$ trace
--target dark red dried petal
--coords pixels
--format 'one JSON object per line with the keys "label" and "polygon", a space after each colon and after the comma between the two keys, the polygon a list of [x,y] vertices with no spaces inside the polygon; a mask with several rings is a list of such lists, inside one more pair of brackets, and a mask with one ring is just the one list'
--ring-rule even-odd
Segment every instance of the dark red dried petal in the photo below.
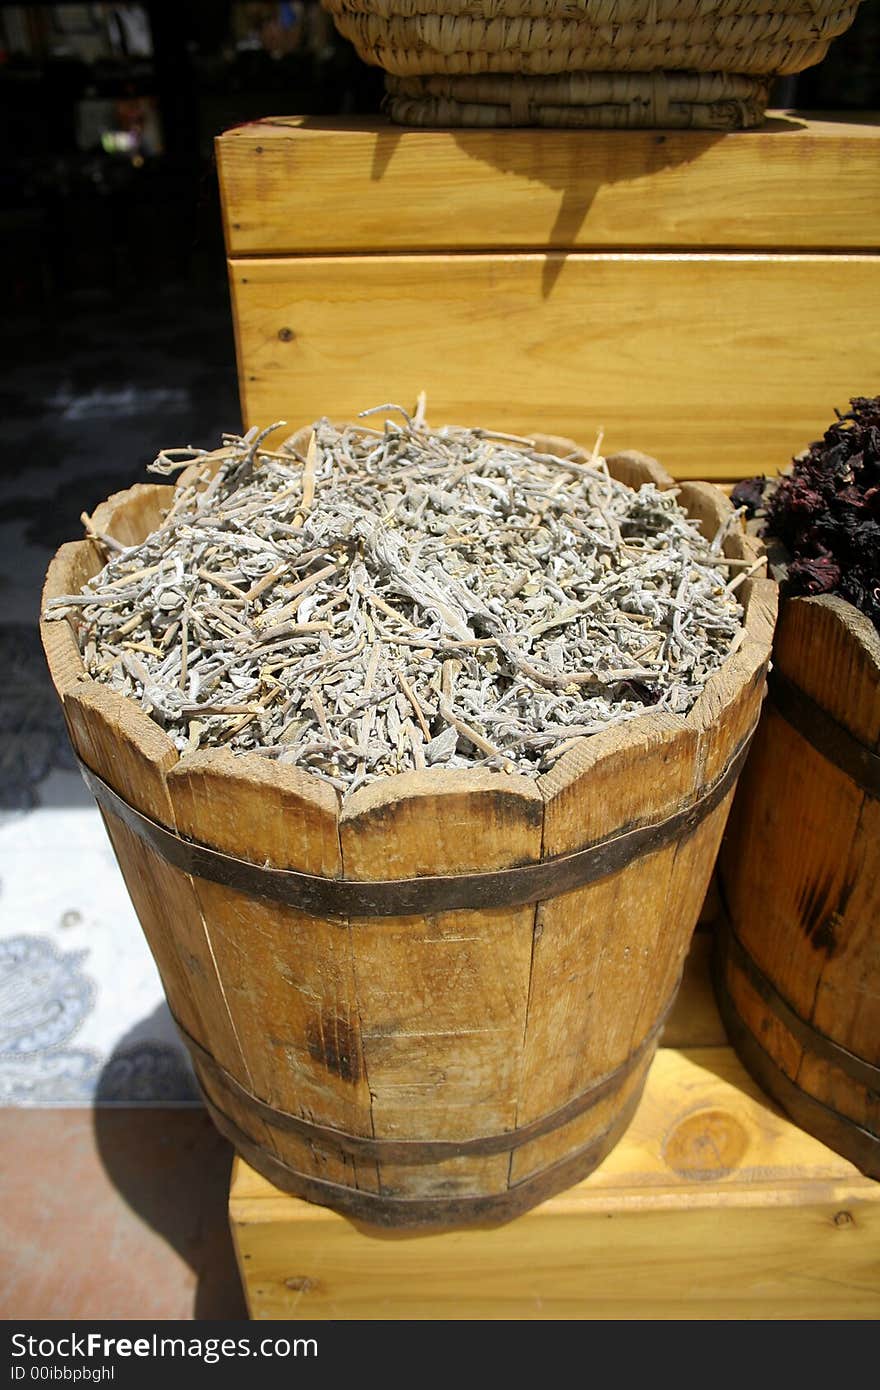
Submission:
{"label": "dark red dried petal", "polygon": [[849,409],[795,462],[789,474],[782,478],[767,503],[767,518],[762,535],[779,539],[792,556],[785,588],[791,593],[838,593],[864,611],[880,630],[880,398],[853,397]]}

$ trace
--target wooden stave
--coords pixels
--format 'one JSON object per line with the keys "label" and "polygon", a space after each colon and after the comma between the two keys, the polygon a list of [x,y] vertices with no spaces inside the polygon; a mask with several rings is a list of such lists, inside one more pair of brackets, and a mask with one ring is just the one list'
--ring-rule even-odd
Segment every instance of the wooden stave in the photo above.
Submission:
{"label": "wooden stave", "polygon": [[726,947],[727,932],[718,931],[713,956],[713,983],[720,1013],[730,1040],[741,1061],[757,1083],[795,1123],[854,1164],[866,1176],[880,1180],[880,1134],[872,1132],[828,1105],[795,1083],[755,1034],[738,1010],[734,995],[737,966],[731,958]]}

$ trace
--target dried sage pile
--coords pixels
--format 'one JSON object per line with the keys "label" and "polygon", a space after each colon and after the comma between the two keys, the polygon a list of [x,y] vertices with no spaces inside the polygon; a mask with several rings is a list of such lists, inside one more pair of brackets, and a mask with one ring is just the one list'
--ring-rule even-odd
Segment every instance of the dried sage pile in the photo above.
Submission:
{"label": "dried sage pile", "polygon": [[554,457],[522,439],[478,429],[426,427],[422,403],[413,419],[399,407],[384,406],[340,430],[324,419],[274,452],[261,447],[265,434],[229,437],[215,454],[167,450],[153,467],[167,473],[190,464],[163,524],[140,545],[126,549],[104,537],[111,558],[80,594],[54,599],[46,616],[73,619],[88,674],[140,703],[182,750],[221,745],[307,768],[345,792],[382,775],[410,769],[486,767],[537,775],[582,737],[643,713],[646,705],[683,713],[743,636],[735,589],[746,570],[721,554],[722,535],[705,541],[670,492],[646,484],[637,492],[612,479],[600,455]]}

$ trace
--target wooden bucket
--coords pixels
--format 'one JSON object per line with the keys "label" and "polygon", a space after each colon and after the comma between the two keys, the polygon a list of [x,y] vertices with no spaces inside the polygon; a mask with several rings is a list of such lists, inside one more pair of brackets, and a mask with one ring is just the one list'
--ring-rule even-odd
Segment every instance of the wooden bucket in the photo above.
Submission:
{"label": "wooden bucket", "polygon": [[[590,1172],[622,1134],[638,1101],[710,875],[741,763],[760,710],[775,612],[775,585],[752,578],[740,590],[747,612],[746,637],[685,718],[654,711],[582,742],[541,779],[475,770],[402,773],[360,789],[341,808],[332,787],[303,771],[213,749],[179,756],[164,732],[132,702],[87,678],[69,625],[43,623],[45,648],[74,746],[99,802],[122,870],[215,1122],[253,1166],[279,1187],[365,1220],[392,1225],[448,1224],[511,1217]],[[140,485],[107,501],[92,518],[98,530],[135,544],[160,522],[171,488]],[[96,545],[88,540],[62,546],[48,572],[45,599],[77,589],[101,564]],[[681,501],[713,535],[731,504],[708,484],[685,483]],[[659,465],[638,455],[620,455],[611,470],[626,482],[674,485]],[[734,534],[724,542],[729,556],[751,557],[754,543]]]}
{"label": "wooden bucket", "polygon": [[721,856],[721,881],[729,918],[718,939],[716,974],[718,998],[733,1043],[754,1077],[797,1123],[872,1176],[880,1177],[880,639],[870,621],[844,599],[827,596],[786,601],[780,618],[768,701],[736,801]]}

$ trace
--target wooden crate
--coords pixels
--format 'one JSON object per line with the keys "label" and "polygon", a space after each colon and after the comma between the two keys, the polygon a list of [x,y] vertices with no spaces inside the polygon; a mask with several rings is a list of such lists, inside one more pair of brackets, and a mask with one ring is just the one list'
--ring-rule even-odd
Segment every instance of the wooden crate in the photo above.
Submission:
{"label": "wooden crate", "polygon": [[227,132],[217,142],[243,411],[247,426],[283,418],[296,427],[328,412],[341,419],[388,399],[410,404],[426,388],[431,420],[560,433],[591,444],[601,425],[609,451],[635,446],[659,458],[675,476],[727,479],[774,471],[821,432],[852,394],[873,394],[880,371],[880,317],[870,311],[880,292],[880,125],[776,115],[760,130],[725,135],[693,131],[421,131],[371,121],[286,118],[262,121]]}
{"label": "wooden crate", "polygon": [[621,1142],[592,1177],[505,1226],[414,1236],[369,1228],[280,1192],[236,1159],[228,1206],[239,1266],[251,1316],[256,1319],[621,1319],[650,1318],[873,1319],[880,1315],[880,1186],[785,1119],[750,1081],[725,1039],[708,981],[709,932],[697,932],[684,983],[635,1119]]}

